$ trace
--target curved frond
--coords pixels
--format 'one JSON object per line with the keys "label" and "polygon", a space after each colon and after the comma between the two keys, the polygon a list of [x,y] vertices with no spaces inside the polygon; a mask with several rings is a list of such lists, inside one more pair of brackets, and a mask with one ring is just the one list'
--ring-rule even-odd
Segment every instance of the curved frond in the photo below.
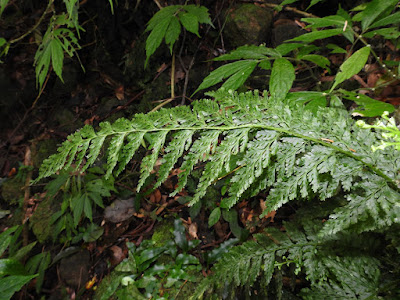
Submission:
{"label": "curved frond", "polygon": [[260,96],[257,91],[241,94],[219,91],[211,94],[216,100],[206,99],[194,102],[192,107],[180,107],[144,114],[136,114],[132,120],[121,119],[112,124],[104,122],[96,133],[90,125],[69,136],[54,155],[44,161],[37,181],[73,164],[84,170],[95,162],[104,144],[108,144],[106,176],[117,175],[124,169],[141,145],[147,144],[148,153],[141,161],[141,175],[138,185],[138,190],[143,186],[157,162],[161,162],[156,186],[160,185],[174,168],[179,168],[178,183],[174,195],[184,188],[193,169],[201,162],[204,168],[191,204],[195,203],[203,197],[208,187],[223,177],[230,176],[228,194],[221,202],[221,207],[230,208],[238,202],[245,192],[254,195],[262,190],[269,189],[266,212],[277,209],[289,201],[300,199],[311,199],[317,197],[323,201],[345,191],[347,203],[332,214],[321,234],[328,235],[349,229],[359,232],[374,230],[400,222],[400,209],[396,202],[400,195],[398,186],[399,174],[400,152],[388,149],[372,152],[370,147],[379,143],[381,136],[370,129],[359,128],[345,110],[337,108],[321,108],[314,114],[302,106],[290,105],[266,96]]}

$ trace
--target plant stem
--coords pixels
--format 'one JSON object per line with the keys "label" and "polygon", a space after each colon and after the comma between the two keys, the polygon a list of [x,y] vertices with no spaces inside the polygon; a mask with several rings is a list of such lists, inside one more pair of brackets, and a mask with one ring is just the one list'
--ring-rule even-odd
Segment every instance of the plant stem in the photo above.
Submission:
{"label": "plant stem", "polygon": [[29,31],[17,38],[9,41],[9,44],[12,44],[17,42],[21,40],[33,32],[39,26],[50,9],[54,1],[55,0],[49,0],[49,2],[44,12],[38,21]]}

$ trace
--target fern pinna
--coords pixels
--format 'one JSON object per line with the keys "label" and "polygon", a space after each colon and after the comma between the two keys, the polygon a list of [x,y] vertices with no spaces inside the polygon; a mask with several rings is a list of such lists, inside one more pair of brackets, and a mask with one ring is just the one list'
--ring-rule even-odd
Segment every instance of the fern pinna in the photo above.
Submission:
{"label": "fern pinna", "polygon": [[[250,241],[232,250],[216,267],[216,274],[223,274],[225,282],[242,286],[251,285],[261,274],[267,284],[277,263],[276,258],[297,249],[296,259],[298,267],[304,267],[312,288],[301,292],[311,299],[325,291],[334,291],[340,289],[346,296],[360,293],[345,286],[342,281],[322,281],[330,276],[337,278],[343,270],[334,266],[340,265],[353,274],[359,274],[361,282],[377,283],[368,279],[379,273],[375,259],[369,256],[350,257],[333,254],[325,255],[320,245],[343,234],[366,235],[370,231],[383,231],[395,223],[400,223],[400,197],[399,180],[400,152],[387,148],[381,151],[371,152],[371,146],[379,144],[382,139],[379,132],[357,126],[337,97],[331,96],[331,106],[310,110],[303,106],[276,99],[265,94],[261,96],[257,91],[239,94],[222,90],[210,94],[215,100],[205,99],[193,103],[192,107],[182,106],[134,116],[132,120],[121,119],[112,124],[105,121],[97,132],[89,125],[68,137],[55,154],[43,162],[38,180],[51,175],[61,169],[70,167],[73,162],[82,172],[95,162],[104,144],[108,143],[106,177],[120,174],[141,146],[147,144],[148,154],[142,159],[140,176],[137,191],[144,185],[159,158],[163,159],[154,186],[159,186],[168,176],[173,168],[179,167],[178,184],[174,194],[184,188],[193,169],[200,162],[204,162],[204,169],[191,204],[201,200],[208,187],[223,177],[229,177],[228,195],[219,203],[222,209],[231,209],[242,197],[255,196],[261,191],[268,191],[266,212],[277,209],[289,201],[314,199],[335,201],[336,205],[324,215],[329,217],[326,222],[317,221],[318,227],[314,233],[296,231],[303,242],[293,240],[294,227],[287,223],[288,236],[274,231],[256,236],[256,241]],[[356,266],[358,263],[370,265],[366,269]],[[296,98],[296,93],[291,93],[286,99]],[[199,296],[206,290],[200,288]],[[228,269],[235,264],[237,269]],[[321,265],[316,265],[322,258]]]}

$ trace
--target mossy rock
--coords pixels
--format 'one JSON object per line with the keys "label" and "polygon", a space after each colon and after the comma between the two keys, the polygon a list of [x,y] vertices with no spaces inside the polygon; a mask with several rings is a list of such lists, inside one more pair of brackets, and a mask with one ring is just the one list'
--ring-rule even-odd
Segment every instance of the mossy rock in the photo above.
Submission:
{"label": "mossy rock", "polygon": [[152,240],[155,244],[156,247],[160,247],[164,246],[167,242],[174,239],[173,231],[174,229],[174,225],[173,220],[163,220],[163,222],[157,224],[155,228],[154,232],[152,236]]}
{"label": "mossy rock", "polygon": [[224,35],[225,39],[232,47],[236,47],[247,44],[251,44],[258,45],[267,42],[271,29],[273,14],[270,9],[257,6],[253,4],[242,4],[228,11],[227,21],[224,30]]}
{"label": "mossy rock", "polygon": [[43,243],[51,238],[54,230],[51,225],[51,221],[53,214],[58,211],[59,207],[53,203],[53,198],[47,197],[39,204],[34,213],[30,219],[30,225],[36,237],[40,243]]}
{"label": "mossy rock", "polygon": [[24,195],[24,183],[18,178],[14,177],[3,182],[1,186],[1,195],[3,199],[7,204],[14,205],[18,204],[23,197]]}

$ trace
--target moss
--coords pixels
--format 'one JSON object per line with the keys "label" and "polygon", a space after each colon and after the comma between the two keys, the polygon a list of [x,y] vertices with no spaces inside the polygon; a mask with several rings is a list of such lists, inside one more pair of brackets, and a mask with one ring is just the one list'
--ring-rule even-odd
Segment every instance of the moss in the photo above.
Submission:
{"label": "moss", "polygon": [[53,199],[48,197],[43,200],[38,206],[34,213],[30,219],[30,225],[35,235],[40,243],[43,243],[50,238],[51,238],[53,231],[51,224],[51,219],[53,215],[56,211],[56,205],[53,204]]}
{"label": "moss", "polygon": [[266,42],[271,29],[273,15],[271,10],[251,4],[243,4],[231,10],[230,9],[225,28],[224,33],[232,47],[240,46],[246,44],[255,44],[257,45]]}
{"label": "moss", "polygon": [[23,191],[24,184],[20,179],[16,178],[12,178],[2,183],[1,188],[1,195],[3,199],[7,204],[14,205],[20,203],[20,200],[23,198],[24,194],[24,189]]}
{"label": "moss", "polygon": [[174,229],[173,220],[164,220],[164,221],[156,225],[156,227],[152,236],[152,240],[155,244],[156,247],[161,247],[165,245],[165,243],[169,241],[174,239],[173,231]]}

